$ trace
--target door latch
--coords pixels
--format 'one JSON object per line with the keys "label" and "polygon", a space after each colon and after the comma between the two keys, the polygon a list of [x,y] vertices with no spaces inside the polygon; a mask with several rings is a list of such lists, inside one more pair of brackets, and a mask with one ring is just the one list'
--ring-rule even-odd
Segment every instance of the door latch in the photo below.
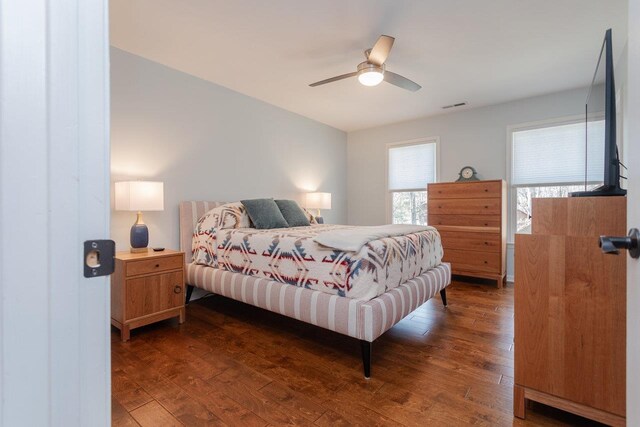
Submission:
{"label": "door latch", "polygon": [[84,277],[89,278],[109,275],[114,272],[115,242],[112,240],[90,240],[84,242]]}
{"label": "door latch", "polygon": [[599,245],[603,253],[608,254],[619,254],[619,249],[627,249],[631,257],[635,259],[640,258],[640,231],[636,228],[632,228],[629,232],[628,236],[623,237],[605,236],[600,237]]}

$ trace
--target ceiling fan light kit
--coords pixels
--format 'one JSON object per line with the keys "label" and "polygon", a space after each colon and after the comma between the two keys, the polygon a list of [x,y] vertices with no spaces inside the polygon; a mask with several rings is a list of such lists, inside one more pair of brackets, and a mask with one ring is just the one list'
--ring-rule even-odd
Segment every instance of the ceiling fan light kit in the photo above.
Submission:
{"label": "ceiling fan light kit", "polygon": [[356,76],[361,84],[367,86],[375,86],[379,84],[383,81],[407,90],[414,92],[422,88],[418,84],[400,75],[386,70],[385,63],[395,40],[394,38],[386,35],[381,35],[376,42],[373,48],[365,50],[366,61],[358,64],[356,72],[348,73],[330,78],[310,84],[309,86],[314,87]]}
{"label": "ceiling fan light kit", "polygon": [[382,82],[384,78],[384,65],[380,66],[367,62],[363,62],[358,65],[358,71],[357,73],[359,82],[365,86],[376,86]]}

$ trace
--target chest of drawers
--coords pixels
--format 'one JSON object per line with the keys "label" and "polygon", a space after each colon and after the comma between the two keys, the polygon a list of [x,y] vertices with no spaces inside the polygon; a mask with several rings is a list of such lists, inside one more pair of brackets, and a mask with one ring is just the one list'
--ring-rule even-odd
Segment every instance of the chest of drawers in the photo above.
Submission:
{"label": "chest of drawers", "polygon": [[437,228],[441,235],[444,252],[443,261],[451,263],[453,274],[496,280],[498,287],[502,286],[506,273],[506,183],[502,180],[478,181],[428,184],[428,224]]}

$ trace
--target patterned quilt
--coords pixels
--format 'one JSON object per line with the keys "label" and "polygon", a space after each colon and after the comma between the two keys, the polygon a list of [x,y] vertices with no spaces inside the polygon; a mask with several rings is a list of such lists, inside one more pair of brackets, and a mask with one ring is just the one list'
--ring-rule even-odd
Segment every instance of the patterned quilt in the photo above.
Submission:
{"label": "patterned quilt", "polygon": [[355,227],[340,225],[312,225],[308,227],[299,227],[265,230],[248,228],[241,205],[234,204],[231,208],[226,205],[212,210],[199,221],[195,231],[193,248],[194,262],[229,271],[236,272],[360,300],[370,300],[440,264],[443,253],[439,234],[435,229],[399,236],[383,238],[369,242],[357,252],[344,252],[324,247],[313,241],[314,236],[325,231]]}

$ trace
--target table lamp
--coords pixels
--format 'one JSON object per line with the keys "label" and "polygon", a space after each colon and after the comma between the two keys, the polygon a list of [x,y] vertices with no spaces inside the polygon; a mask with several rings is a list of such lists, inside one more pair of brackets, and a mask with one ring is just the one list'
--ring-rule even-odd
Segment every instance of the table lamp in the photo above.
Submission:
{"label": "table lamp", "polygon": [[115,182],[115,209],[123,211],[137,211],[137,219],[131,228],[130,237],[131,252],[146,252],[149,241],[149,234],[148,229],[142,218],[142,211],[164,211],[163,182],[139,181]]}
{"label": "table lamp", "polygon": [[306,193],[306,202],[305,207],[311,209],[317,209],[317,215],[315,219],[319,224],[323,224],[324,222],[320,212],[321,209],[331,209],[331,193],[321,192],[315,192],[311,193]]}

